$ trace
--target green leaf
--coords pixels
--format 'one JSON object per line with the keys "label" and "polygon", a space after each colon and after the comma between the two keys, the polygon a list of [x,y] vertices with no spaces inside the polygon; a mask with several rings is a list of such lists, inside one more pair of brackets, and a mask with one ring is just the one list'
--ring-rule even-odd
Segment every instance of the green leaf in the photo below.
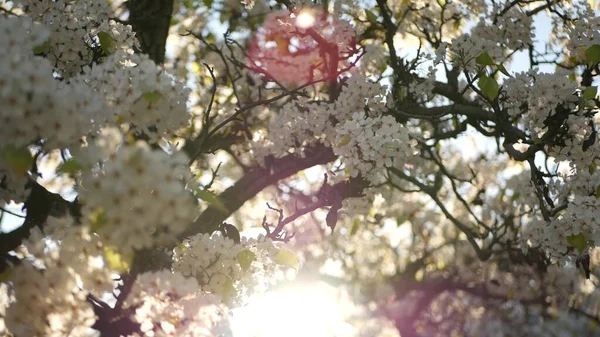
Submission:
{"label": "green leaf", "polygon": [[596,189],[596,191],[595,195],[597,199],[600,199],[600,184],[599,184]]}
{"label": "green leaf", "polygon": [[587,100],[589,99],[593,99],[596,97],[597,93],[597,86],[592,86],[585,88],[582,95],[582,98]]}
{"label": "green leaf", "polygon": [[249,250],[241,250],[237,255],[237,260],[241,267],[243,271],[246,271],[250,267],[252,263],[256,258],[256,254]]}
{"label": "green leaf", "polygon": [[447,6],[445,5],[447,4],[446,0],[437,0],[438,5],[441,7]]}
{"label": "green leaf", "polygon": [[42,44],[35,47],[34,46],[33,53],[36,55],[42,55],[47,53],[50,47],[50,41],[47,41]]}
{"label": "green leaf", "polygon": [[64,173],[72,175],[82,171],[82,167],[80,163],[75,160],[74,158],[71,158],[59,165],[56,171],[57,174],[61,174]]}
{"label": "green leaf", "polygon": [[367,9],[365,11],[366,17],[369,22],[373,24],[377,24],[377,16],[371,11]]}
{"label": "green leaf", "polygon": [[142,93],[142,98],[152,104],[156,103],[161,100],[162,96],[162,94],[158,92],[148,92],[143,94]]}
{"label": "green leaf", "polygon": [[299,264],[299,261],[295,254],[289,250],[285,249],[280,249],[276,255],[273,259],[274,262],[280,265],[286,266],[294,268],[297,268]]}
{"label": "green leaf", "polygon": [[346,145],[351,141],[351,137],[348,135],[344,135],[337,146],[338,147],[342,147]]}
{"label": "green leaf", "polygon": [[20,176],[24,176],[33,165],[34,159],[31,153],[27,147],[22,147],[18,148],[12,145],[6,145],[2,151],[2,156],[8,167],[15,175]]}
{"label": "green leaf", "polygon": [[235,295],[236,291],[233,280],[229,277],[227,277],[225,282],[223,286],[223,291],[222,296],[225,301],[226,301],[230,299]]}
{"label": "green leaf", "polygon": [[91,221],[90,231],[94,232],[98,232],[99,230],[107,225],[107,222],[105,217],[105,213],[104,209],[100,207],[93,211],[90,216],[90,223]]}
{"label": "green leaf", "polygon": [[498,70],[502,73],[508,77],[513,77],[510,74],[502,64],[498,64],[497,67]]}
{"label": "green leaf", "polygon": [[98,32],[98,37],[100,44],[100,46],[105,55],[106,55],[110,54],[114,43],[113,38],[109,33],[105,32],[100,32],[99,34]]}
{"label": "green leaf", "polygon": [[454,32],[457,32],[461,27],[461,23],[462,23],[460,19],[455,19],[453,22],[452,27]]}
{"label": "green leaf", "polygon": [[498,96],[499,86],[496,80],[493,78],[485,76],[481,76],[478,82],[478,85],[480,89],[489,99],[493,100]]}
{"label": "green leaf", "polygon": [[350,234],[350,236],[354,236],[357,232],[360,226],[361,221],[359,219],[355,219],[353,222]]}
{"label": "green leaf", "polygon": [[585,57],[588,64],[594,65],[600,62],[600,45],[591,45],[585,52]]}
{"label": "green leaf", "polygon": [[476,59],[476,63],[481,65],[488,66],[495,65],[495,63],[491,56],[486,52],[485,51],[479,55]]}
{"label": "green leaf", "polygon": [[579,235],[571,235],[566,238],[568,244],[577,249],[579,253],[579,254],[583,254],[584,251],[586,247],[586,239],[584,234],[582,233],[577,234]]}
{"label": "green leaf", "polygon": [[128,254],[124,255],[118,252],[118,250],[116,247],[106,246],[104,249],[104,259],[110,269],[119,272],[125,272],[129,269],[134,257],[135,253],[134,251]]}
{"label": "green leaf", "polygon": [[195,190],[197,191],[193,191],[195,196],[200,199],[208,203],[209,205],[214,207],[221,211],[225,214],[229,214],[229,212],[225,205],[220,199],[220,198],[211,192],[207,190]]}
{"label": "green leaf", "polygon": [[203,0],[203,4],[208,8],[211,8],[213,4],[214,0]]}

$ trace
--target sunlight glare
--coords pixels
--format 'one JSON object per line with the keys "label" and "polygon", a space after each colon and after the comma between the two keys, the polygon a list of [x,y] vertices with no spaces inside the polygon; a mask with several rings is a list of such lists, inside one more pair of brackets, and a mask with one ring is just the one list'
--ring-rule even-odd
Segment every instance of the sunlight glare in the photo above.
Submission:
{"label": "sunlight glare", "polygon": [[315,22],[315,18],[313,14],[311,12],[307,11],[302,11],[297,15],[296,20],[296,25],[300,28],[305,29],[309,28],[313,26]]}
{"label": "sunlight glare", "polygon": [[343,319],[348,313],[348,308],[352,305],[345,305],[338,297],[336,289],[324,283],[311,282],[283,288],[269,292],[254,300],[248,305],[242,308],[234,310],[233,315],[232,328],[235,337],[317,337],[348,336],[354,334],[355,329]]}

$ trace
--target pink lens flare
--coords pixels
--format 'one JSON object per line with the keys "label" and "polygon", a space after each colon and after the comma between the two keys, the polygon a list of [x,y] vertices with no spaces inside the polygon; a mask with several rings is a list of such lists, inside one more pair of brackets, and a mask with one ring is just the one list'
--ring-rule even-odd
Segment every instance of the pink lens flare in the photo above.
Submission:
{"label": "pink lens flare", "polygon": [[253,70],[263,75],[266,81],[273,81],[285,86],[298,86],[315,82],[333,80],[353,66],[353,62],[359,51],[356,42],[355,30],[350,24],[322,10],[311,8],[293,12],[285,10],[272,13],[266,18],[262,27],[257,30],[249,50],[247,64]]}

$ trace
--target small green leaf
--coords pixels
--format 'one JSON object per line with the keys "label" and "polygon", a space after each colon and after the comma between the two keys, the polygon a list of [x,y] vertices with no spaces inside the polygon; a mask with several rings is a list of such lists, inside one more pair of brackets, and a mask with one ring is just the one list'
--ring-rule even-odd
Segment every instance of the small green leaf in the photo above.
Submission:
{"label": "small green leaf", "polygon": [[125,272],[129,269],[134,257],[135,253],[132,251],[131,253],[124,255],[118,252],[118,250],[116,247],[106,246],[104,249],[104,259],[110,269],[119,272]]}
{"label": "small green leaf", "polygon": [[342,147],[346,145],[351,141],[351,137],[348,135],[344,135],[337,146],[340,147]]}
{"label": "small green leaf", "polygon": [[589,99],[593,99],[596,97],[597,93],[597,86],[592,86],[585,88],[582,95],[582,98],[587,100]]}
{"label": "small green leaf", "polygon": [[225,282],[223,286],[223,291],[222,296],[225,301],[227,301],[232,298],[233,298],[236,292],[236,289],[235,289],[233,280],[229,277],[227,277]]}
{"label": "small green leaf", "polygon": [[599,184],[596,189],[596,191],[595,195],[597,199],[600,199],[600,184]]}
{"label": "small green leaf", "polygon": [[493,78],[485,76],[481,76],[478,82],[478,85],[480,89],[489,99],[493,100],[498,96],[499,86],[496,80]]}
{"label": "small green leaf", "polygon": [[365,11],[366,16],[368,21],[373,24],[377,24],[377,16],[371,11],[367,9]]}
{"label": "small green leaf", "polygon": [[108,224],[105,217],[105,213],[103,208],[97,208],[96,210],[91,213],[90,218],[91,225],[89,230],[93,232],[97,232]]}
{"label": "small green leaf", "polygon": [[6,145],[2,151],[2,156],[8,167],[15,175],[20,176],[25,175],[32,166],[34,161],[34,159],[31,153],[27,147],[22,147],[18,148],[12,145]]}
{"label": "small green leaf", "polygon": [[152,104],[156,103],[161,100],[162,96],[162,94],[158,92],[147,92],[142,95],[142,98]]}
{"label": "small green leaf", "polygon": [[600,61],[600,45],[591,45],[585,52],[585,57],[588,64],[594,65],[599,63]]}
{"label": "small green leaf", "polygon": [[228,214],[229,212],[225,205],[220,199],[220,198],[211,192],[207,190],[195,190],[197,191],[193,191],[195,196],[200,199],[208,203],[209,205],[214,207],[221,211],[225,214]]}
{"label": "small green leaf", "polygon": [[214,0],[203,0],[203,4],[208,8],[211,8],[213,4]]}
{"label": "small green leaf", "polygon": [[241,250],[237,255],[237,260],[241,267],[243,271],[246,271],[250,267],[252,263],[256,258],[256,254],[249,250]]}
{"label": "small green leaf", "polygon": [[34,46],[33,53],[36,55],[42,55],[47,53],[50,47],[50,41],[47,41],[42,44],[35,47]]}
{"label": "small green leaf", "polygon": [[441,7],[447,6],[445,5],[447,4],[446,0],[437,0],[438,5]]}
{"label": "small green leaf", "polygon": [[82,171],[82,167],[80,163],[75,160],[74,158],[71,158],[59,165],[56,171],[57,174],[61,174],[64,173],[72,175]]}
{"label": "small green leaf", "polygon": [[360,226],[361,221],[359,219],[355,219],[352,224],[351,233],[350,231],[350,236],[354,236],[357,232]]}
{"label": "small green leaf", "polygon": [[276,255],[273,259],[274,262],[280,265],[286,266],[294,268],[297,268],[299,264],[299,261],[295,254],[289,250],[285,249],[280,249]]}
{"label": "small green leaf", "polygon": [[110,54],[113,47],[113,38],[109,33],[105,32],[100,32],[99,34],[98,32],[98,37],[100,44],[101,48],[105,55],[106,55]]}
{"label": "small green leaf", "polygon": [[499,71],[505,75],[509,77],[513,77],[510,74],[502,64],[498,64],[497,67],[498,71]]}
{"label": "small green leaf", "polygon": [[582,233],[577,234],[579,235],[571,235],[566,238],[568,244],[577,249],[579,253],[579,254],[583,254],[584,251],[586,247],[586,239],[584,234]]}
{"label": "small green leaf", "polygon": [[453,32],[457,32],[460,29],[461,25],[461,20],[459,19],[455,19],[453,22],[452,26],[453,30]]}
{"label": "small green leaf", "polygon": [[481,65],[488,66],[495,65],[495,63],[491,56],[486,52],[485,51],[479,55],[476,59],[476,63]]}

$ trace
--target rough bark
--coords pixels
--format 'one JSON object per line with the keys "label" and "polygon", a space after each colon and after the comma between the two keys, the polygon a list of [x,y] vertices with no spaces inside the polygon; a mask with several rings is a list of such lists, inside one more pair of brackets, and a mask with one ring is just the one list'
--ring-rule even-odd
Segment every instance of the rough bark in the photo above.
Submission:
{"label": "rough bark", "polygon": [[148,55],[155,63],[160,64],[164,63],[165,50],[173,9],[173,0],[129,0],[126,7],[129,11],[129,21],[140,43],[140,48],[135,52],[140,52]]}

